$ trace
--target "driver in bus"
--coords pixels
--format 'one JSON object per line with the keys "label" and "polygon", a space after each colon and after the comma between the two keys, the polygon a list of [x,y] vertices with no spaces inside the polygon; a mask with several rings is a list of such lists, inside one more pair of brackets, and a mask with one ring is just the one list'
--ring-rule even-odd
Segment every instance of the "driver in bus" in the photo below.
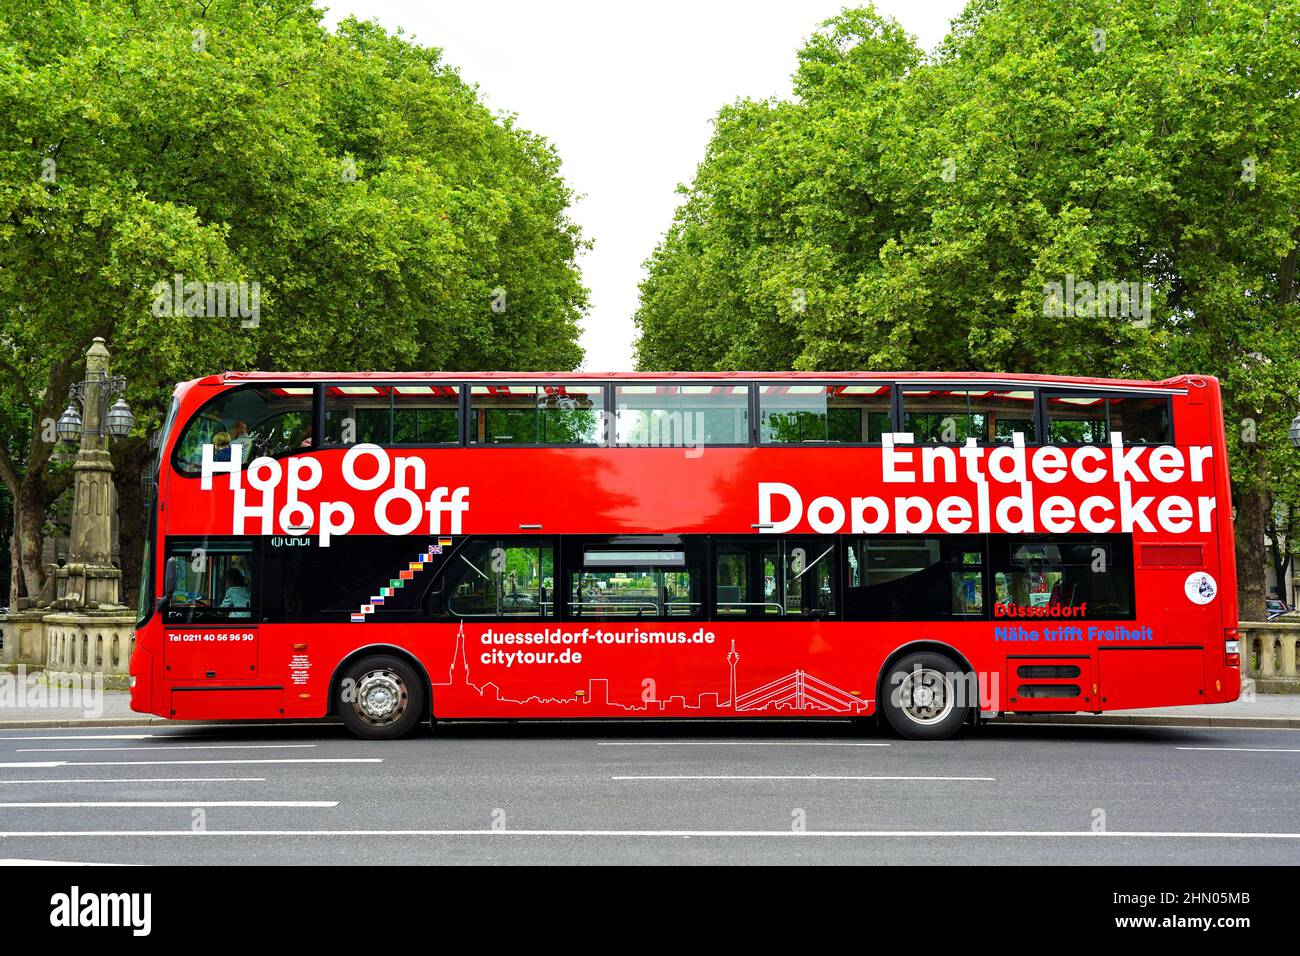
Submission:
{"label": "driver in bus", "polygon": [[243,575],[237,568],[231,567],[226,572],[224,579],[226,588],[221,603],[217,606],[221,608],[238,609],[229,615],[233,618],[249,617],[250,594]]}

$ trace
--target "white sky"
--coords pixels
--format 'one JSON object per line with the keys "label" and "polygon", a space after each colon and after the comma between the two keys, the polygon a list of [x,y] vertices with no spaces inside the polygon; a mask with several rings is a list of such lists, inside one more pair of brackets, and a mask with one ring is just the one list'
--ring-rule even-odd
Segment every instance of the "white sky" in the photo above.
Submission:
{"label": "white sky", "polygon": [[[797,50],[818,25],[847,5],[841,0],[693,0],[659,0],[652,4],[591,0],[322,0],[330,27],[347,14],[378,21],[391,31],[401,27],[423,45],[437,46],[493,110],[517,113],[522,127],[546,137],[559,150],[565,179],[580,197],[571,214],[594,247],[579,262],[592,300],[583,324],[584,368],[592,372],[632,369],[635,312],[643,263],[672,221],[678,183],[690,183],[710,137],[711,121],[721,106],[740,97],[790,96]],[[961,0],[876,0],[877,10],[898,20],[927,50],[935,47],[966,3]]]}

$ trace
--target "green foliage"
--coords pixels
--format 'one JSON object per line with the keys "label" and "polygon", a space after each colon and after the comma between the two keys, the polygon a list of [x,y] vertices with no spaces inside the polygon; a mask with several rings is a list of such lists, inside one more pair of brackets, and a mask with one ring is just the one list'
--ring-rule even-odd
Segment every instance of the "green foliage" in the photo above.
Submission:
{"label": "green foliage", "polygon": [[[134,403],[158,410],[175,380],[228,368],[570,368],[580,362],[577,321],[586,299],[574,263],[583,242],[565,212],[571,198],[553,151],[543,140],[490,113],[436,50],[348,19],[332,35],[321,29],[318,10],[301,0],[231,4],[2,0],[0,12],[0,333],[4,360],[33,393],[47,386],[55,363],[76,359],[94,335],[105,335],[119,370],[129,373]],[[153,285],[178,273],[192,280],[261,283],[260,326],[244,330],[237,319],[153,315]],[[505,312],[490,308],[497,287],[507,291]]]}
{"label": "green foliage", "polygon": [[[1300,380],[1300,314],[1295,279],[1300,213],[1300,5],[1294,0],[1071,0],[979,0],[970,4],[944,43],[928,58],[891,22],[868,10],[849,11],[823,25],[799,56],[795,101],[739,101],[720,110],[712,141],[669,231],[648,261],[639,314],[638,364],[643,368],[970,369],[1158,378],[1188,372],[1217,375],[1224,383],[1235,483],[1246,492],[1295,483],[1294,452],[1284,439]],[[1122,315],[1045,315],[1045,285],[1077,281],[1152,283],[1149,325]],[[1255,421],[1256,442],[1241,442],[1243,418]]]}
{"label": "green foliage", "polygon": [[[578,320],[587,300],[575,262],[585,243],[567,212],[572,196],[553,148],[506,116],[492,114],[436,50],[350,18],[330,34],[309,0],[202,3],[177,0],[0,0],[0,456],[0,477],[26,508],[41,512],[67,484],[51,464],[42,424],[59,415],[92,337],[104,336],[143,431],[160,423],[174,382],[227,369],[564,369],[579,365]],[[155,309],[155,285],[179,274],[188,282],[260,283],[259,323]],[[127,442],[116,446],[120,491],[131,492],[144,456]],[[30,591],[40,542],[29,534],[22,544]]]}

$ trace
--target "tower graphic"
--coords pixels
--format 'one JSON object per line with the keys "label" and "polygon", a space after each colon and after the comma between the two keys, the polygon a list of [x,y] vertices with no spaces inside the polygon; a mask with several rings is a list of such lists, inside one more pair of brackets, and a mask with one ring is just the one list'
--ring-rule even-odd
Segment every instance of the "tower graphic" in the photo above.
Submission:
{"label": "tower graphic", "polygon": [[464,624],[462,620],[457,633],[454,656],[449,671],[448,685],[457,685],[456,672],[459,665],[463,679],[458,683],[469,685],[469,671],[467,658],[464,645],[465,640],[464,631]]}
{"label": "tower graphic", "polygon": [[731,643],[731,647],[726,659],[729,665],[730,675],[730,691],[727,705],[735,710],[737,698],[737,677],[736,666],[740,656],[735,647],[735,640],[733,639]]}

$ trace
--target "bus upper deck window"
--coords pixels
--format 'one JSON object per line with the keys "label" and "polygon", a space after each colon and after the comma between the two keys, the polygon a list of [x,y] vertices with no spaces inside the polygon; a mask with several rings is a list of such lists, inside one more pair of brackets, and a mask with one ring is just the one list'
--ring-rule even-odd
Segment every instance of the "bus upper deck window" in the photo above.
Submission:
{"label": "bus upper deck window", "polygon": [[326,445],[348,445],[367,443],[381,445],[439,445],[459,443],[459,386],[436,383],[407,382],[384,385],[359,382],[326,386],[325,395],[324,426]]}
{"label": "bus upper deck window", "polygon": [[237,447],[244,466],[256,457],[281,455],[312,445],[312,417],[314,386],[246,386],[226,391],[204,405],[186,425],[175,446],[174,459],[177,469],[188,474],[197,474],[201,467],[204,445],[212,445],[214,461],[230,461]]}
{"label": "bus upper deck window", "polygon": [[819,443],[867,444],[880,442],[884,433],[891,430],[892,387],[887,384],[870,383],[852,384],[821,384],[797,382],[759,384],[759,437],[762,444]]}
{"label": "bus upper deck window", "polygon": [[972,438],[981,443],[1010,443],[1018,433],[1027,445],[1037,442],[1035,422],[1035,392],[1030,389],[1004,389],[977,387],[953,389],[927,386],[903,389],[903,431],[912,433],[916,442],[922,444],[962,444]]}
{"label": "bus upper deck window", "polygon": [[1147,396],[1110,396],[1095,394],[1048,395],[1047,408],[1050,441],[1055,444],[1109,444],[1111,432],[1120,433],[1124,444],[1168,444],[1172,440],[1169,399],[1165,395]]}
{"label": "bus upper deck window", "polygon": [[701,445],[744,445],[749,443],[749,387],[728,382],[684,384],[647,382],[615,385],[616,443],[622,446],[639,447],[691,447]]}
{"label": "bus upper deck window", "polygon": [[603,439],[604,387],[598,383],[554,382],[542,384],[476,384],[470,388],[470,443],[481,445],[600,445]]}

